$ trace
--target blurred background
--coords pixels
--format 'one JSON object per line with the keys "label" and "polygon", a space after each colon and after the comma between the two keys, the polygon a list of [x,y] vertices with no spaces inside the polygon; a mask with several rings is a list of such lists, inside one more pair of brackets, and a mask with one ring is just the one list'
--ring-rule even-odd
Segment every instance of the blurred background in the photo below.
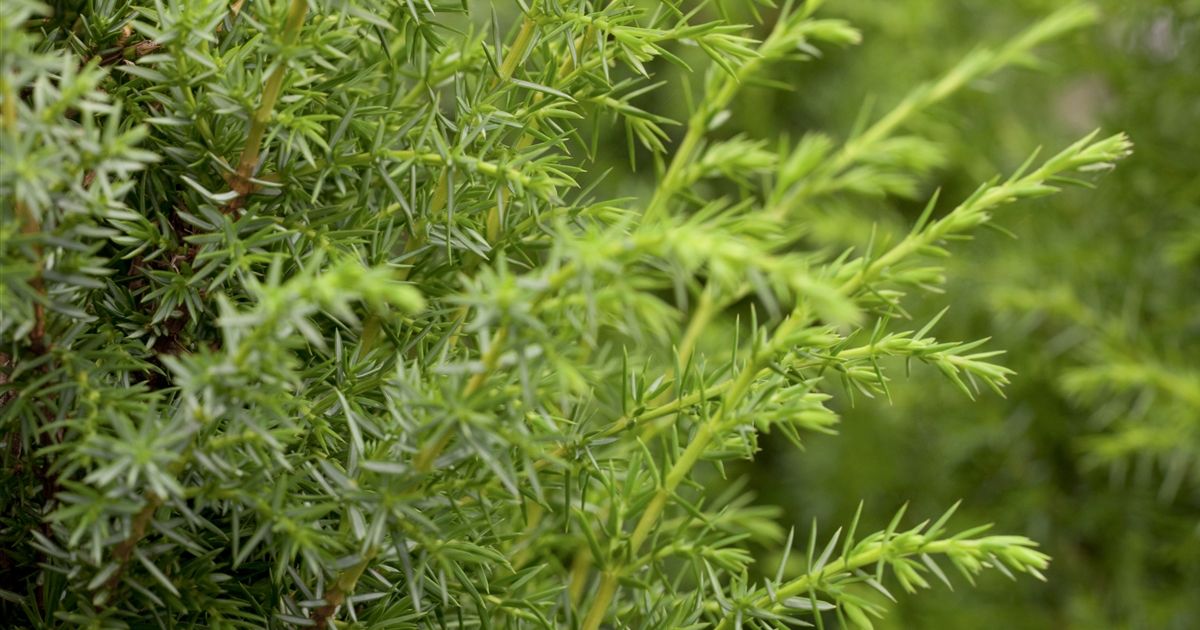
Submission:
{"label": "blurred background", "polygon": [[[810,436],[804,454],[782,440],[766,441],[758,459],[740,470],[761,503],[782,507],[781,523],[797,525],[799,541],[815,517],[827,534],[850,522],[861,498],[865,503],[863,532],[883,529],[896,509],[910,500],[908,524],[938,515],[960,498],[957,527],[994,522],[998,532],[1029,535],[1054,557],[1047,584],[990,573],[973,589],[957,576],[954,594],[943,586],[899,601],[878,628],[1200,629],[1200,0],[1105,0],[1100,23],[1041,49],[1039,65],[1002,71],[911,121],[908,129],[938,141],[949,157],[914,199],[877,198],[831,199],[805,210],[814,245],[863,246],[874,224],[884,231],[907,230],[934,189],[942,188],[942,211],[965,198],[985,179],[1015,170],[1039,145],[1051,154],[1092,131],[1129,133],[1137,152],[1113,172],[1094,178],[1098,190],[1081,189],[1003,210],[997,221],[1017,238],[983,230],[973,243],[955,243],[947,295],[913,298],[910,311],[919,322],[954,304],[934,332],[941,340],[993,339],[986,348],[1009,350],[1005,363],[1019,373],[1003,398],[986,391],[972,402],[932,369],[914,366],[912,379],[892,384],[892,401],[840,398],[840,436]],[[813,129],[845,139],[868,101],[875,120],[916,84],[937,77],[979,44],[995,46],[1067,2],[1052,0],[830,0],[820,14],[847,19],[864,32],[862,45],[775,70],[774,78],[794,86],[791,92],[747,86],[714,137],[796,138]],[[623,129],[603,133],[596,162],[616,170],[607,183],[615,194],[644,195],[654,178],[652,155],[638,150],[632,176]],[[674,68],[663,63],[656,77],[672,81],[639,100],[639,107],[680,120],[687,116]],[[739,0],[729,0],[723,8],[748,23],[755,19]],[[778,559],[767,556],[760,565],[771,573]]]}
{"label": "blurred background", "polygon": [[[1018,238],[983,231],[974,243],[958,245],[950,265],[949,312],[938,328],[941,339],[995,338],[988,347],[1008,349],[1007,365],[1019,372],[1005,399],[986,392],[974,403],[933,372],[892,386],[893,400],[843,400],[841,436],[811,438],[803,455],[785,443],[770,443],[749,473],[761,501],[784,506],[784,522],[806,523],[815,516],[828,529],[850,521],[860,497],[878,528],[902,502],[911,501],[910,514],[934,517],[959,498],[964,502],[956,523],[996,522],[999,532],[1028,534],[1055,558],[1046,584],[989,574],[979,588],[957,587],[902,598],[882,628],[1200,628],[1200,268],[1200,2],[1104,2],[1102,23],[1042,50],[1043,67],[1005,71],[919,118],[911,127],[943,144],[952,166],[935,173],[925,193],[942,186],[944,200],[962,200],[984,179],[1014,170],[1039,144],[1053,152],[1094,129],[1130,134],[1137,153],[1089,190],[1080,189],[1004,211],[998,221]],[[826,4],[824,15],[846,17],[865,32],[863,45],[797,68],[798,91],[743,98],[742,112],[768,110],[740,120],[755,135],[768,138],[775,129],[849,131],[864,99],[873,98],[884,112],[912,86],[942,72],[978,43],[994,45],[1064,3],[1041,0],[840,0]],[[861,204],[812,210],[819,216],[854,213],[860,233],[828,233],[825,238],[862,244],[871,222],[912,222],[922,203],[880,199],[868,215]],[[912,312],[918,322],[940,310],[943,299],[921,299]]]}

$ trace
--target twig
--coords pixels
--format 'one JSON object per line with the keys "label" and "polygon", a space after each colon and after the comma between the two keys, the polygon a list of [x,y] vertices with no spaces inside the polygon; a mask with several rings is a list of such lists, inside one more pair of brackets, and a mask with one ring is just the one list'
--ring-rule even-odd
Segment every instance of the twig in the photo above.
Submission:
{"label": "twig", "polygon": [[[270,74],[264,87],[260,107],[251,121],[246,142],[240,157],[235,174],[227,176],[230,189],[237,193],[237,197],[220,208],[223,213],[230,213],[239,209],[244,205],[246,196],[256,191],[259,187],[251,181],[258,162],[262,139],[280,93],[288,64],[281,61]],[[285,46],[292,46],[297,39],[307,13],[307,0],[293,0],[283,32],[282,39]]]}
{"label": "twig", "polygon": [[363,556],[359,563],[348,569],[339,576],[332,589],[325,592],[323,598],[326,604],[314,610],[310,618],[315,622],[315,628],[322,630],[326,628],[329,621],[344,602],[347,594],[353,591],[360,577],[378,551],[373,549]]}
{"label": "twig", "polygon": [[152,493],[147,493],[147,504],[132,519],[130,536],[119,544],[113,553],[113,559],[119,563],[119,567],[105,583],[102,588],[108,591],[110,597],[114,594],[117,588],[134,549],[143,536],[155,512],[163,503],[162,498]]}

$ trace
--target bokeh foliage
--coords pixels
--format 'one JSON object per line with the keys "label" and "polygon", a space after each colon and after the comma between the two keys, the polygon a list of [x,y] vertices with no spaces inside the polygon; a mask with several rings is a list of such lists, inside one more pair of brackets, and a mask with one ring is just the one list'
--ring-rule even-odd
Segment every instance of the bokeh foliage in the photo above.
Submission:
{"label": "bokeh foliage", "polygon": [[[1096,127],[1127,130],[1139,148],[1097,191],[1077,190],[1039,203],[1000,221],[1019,238],[989,233],[950,264],[951,292],[964,297],[943,318],[957,336],[992,334],[1016,374],[1005,398],[986,395],[970,403],[945,384],[893,392],[892,400],[842,400],[840,437],[820,439],[801,457],[773,443],[750,471],[764,500],[786,506],[792,517],[829,519],[853,513],[856,505],[844,497],[864,497],[869,505],[912,499],[915,505],[962,498],[969,513],[1043,541],[1057,560],[1046,588],[992,580],[993,589],[902,601],[890,627],[1053,628],[1193,628],[1200,622],[1200,417],[1200,101],[1200,2],[1105,2],[1100,24],[1057,43],[1036,68],[994,76],[912,124],[939,142],[951,158],[922,185],[962,193],[982,174],[1018,162],[1037,145]],[[852,125],[862,102],[874,98],[879,107],[895,102],[914,80],[933,75],[971,47],[1063,2],[900,1],[845,0],[830,8],[864,28],[862,48],[804,69],[803,89],[794,95],[776,93],[763,115],[745,118],[745,126],[776,125],[785,130]],[[837,243],[852,241],[874,225],[897,225],[920,210],[919,205],[891,197],[867,213],[833,204],[813,212],[839,218],[824,237]]]}

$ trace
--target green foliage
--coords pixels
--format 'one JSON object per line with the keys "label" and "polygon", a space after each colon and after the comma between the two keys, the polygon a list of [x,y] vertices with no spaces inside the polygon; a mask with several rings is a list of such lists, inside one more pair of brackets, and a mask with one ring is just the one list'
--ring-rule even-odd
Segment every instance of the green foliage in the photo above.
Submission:
{"label": "green foliage", "polygon": [[[536,1],[510,16],[457,4],[324,1],[226,3],[105,1],[49,8],[14,0],[3,8],[3,309],[3,584],[4,617],[27,627],[231,627],[778,628],[813,623],[870,628],[883,609],[861,593],[893,579],[908,592],[946,578],[938,558],[971,580],[985,568],[1041,575],[1049,560],[1029,538],[946,529],[953,508],[935,523],[901,527],[904,509],[878,534],[835,534],[821,546],[814,526],[804,563],[760,580],[751,551],[784,542],[775,513],[736,491],[708,497],[703,486],[729,462],[753,458],[761,434],[776,432],[799,444],[805,432],[828,432],[838,417],[826,404],[833,389],[890,397],[889,357],[932,364],[968,396],[1007,385],[1010,374],[980,342],[938,342],[929,335],[938,318],[911,325],[905,291],[941,291],[946,250],[1013,201],[1045,196],[1130,154],[1125,136],[1089,136],[1039,163],[1035,154],[1006,179],[993,178],[942,214],[934,197],[904,236],[875,235],[842,253],[812,245],[805,213],[821,198],[917,192],[918,178],[945,160],[928,139],[897,133],[910,118],[1010,64],[1032,62],[1032,48],[1093,21],[1095,11],[1079,5],[1052,14],[1000,48],[978,50],[841,144],[819,133],[775,149],[747,137],[711,138],[746,84],[778,85],[770,71],[860,39],[846,22],[813,17],[820,2],[771,8],[767,27],[743,26],[696,5]],[[597,155],[600,124],[623,124],[634,160],[641,146],[662,175],[646,201],[598,197],[588,158]],[[677,144],[666,131],[671,121],[634,101],[659,87],[650,77],[667,63],[683,70],[689,110]]]}

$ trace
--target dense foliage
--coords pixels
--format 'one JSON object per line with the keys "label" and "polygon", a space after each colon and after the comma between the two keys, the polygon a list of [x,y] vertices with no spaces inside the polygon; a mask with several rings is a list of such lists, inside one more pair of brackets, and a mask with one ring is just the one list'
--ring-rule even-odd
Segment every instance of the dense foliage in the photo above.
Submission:
{"label": "dense foliage", "polygon": [[[102,0],[50,8],[15,0],[2,5],[3,275],[0,327],[4,365],[1,595],[6,622],[33,627],[690,628],[780,628],[807,623],[869,628],[885,609],[862,594],[950,581],[945,565],[971,579],[985,568],[1040,575],[1049,560],[1028,537],[948,530],[952,507],[933,522],[909,523],[902,507],[879,532],[863,536],[857,515],[833,535],[810,530],[807,549],[764,575],[750,550],[792,547],[795,533],[737,489],[709,497],[703,485],[731,461],[753,457],[765,432],[797,442],[838,422],[827,403],[832,389],[891,397],[889,358],[933,366],[967,397],[1008,384],[1010,374],[979,341],[942,342],[931,336],[939,317],[911,318],[904,291],[940,291],[948,248],[1014,201],[1044,196],[1106,170],[1130,151],[1125,136],[1088,137],[980,185],[949,209],[934,193],[908,230],[876,233],[842,251],[819,246],[831,223],[808,218],[823,200],[885,194],[917,196],[919,178],[945,160],[928,138],[901,130],[913,117],[1009,65],[1034,63],[1033,48],[1093,21],[1095,10],[1077,5],[1054,13],[998,48],[978,48],[877,119],[866,112],[844,143],[818,132],[779,142],[716,135],[745,85],[787,88],[783,70],[860,39],[849,23],[813,16],[820,3],[746,6],[765,26],[743,26],[707,6],[541,1],[509,13],[455,4],[358,2],[155,2]],[[641,199],[596,199],[600,130],[614,121],[626,131],[629,155],[660,175]],[[668,64],[681,69],[686,117],[673,137],[671,119],[641,105]]]}

